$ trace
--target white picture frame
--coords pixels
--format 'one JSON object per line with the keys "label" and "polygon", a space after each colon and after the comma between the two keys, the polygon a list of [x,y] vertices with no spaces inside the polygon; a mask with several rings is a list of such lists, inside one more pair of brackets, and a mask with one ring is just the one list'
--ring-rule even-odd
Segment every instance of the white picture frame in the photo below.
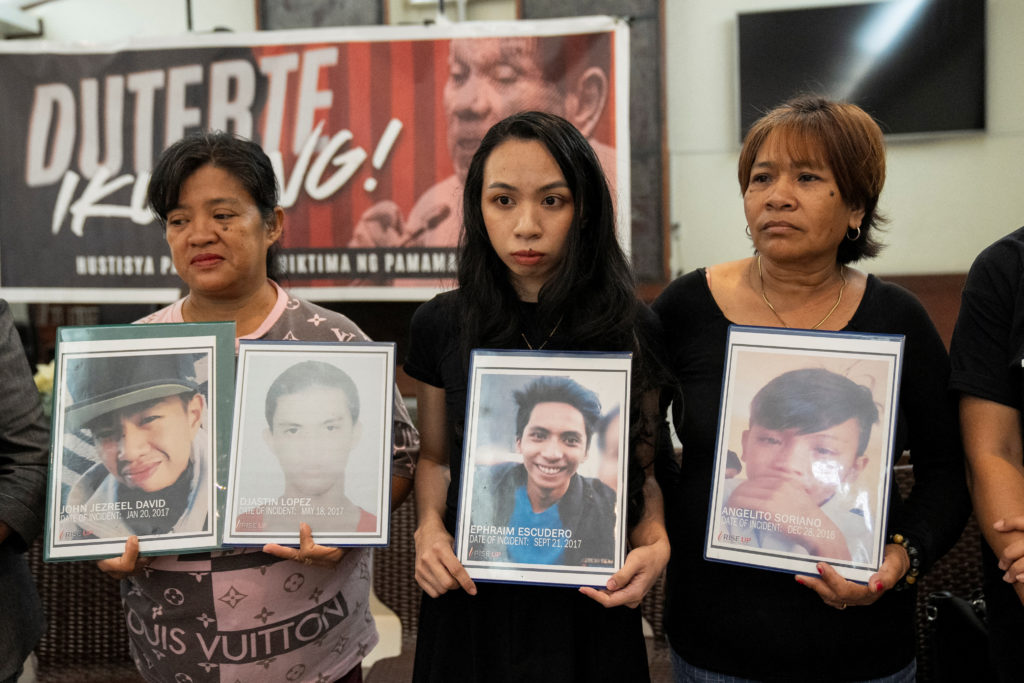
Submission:
{"label": "white picture frame", "polygon": [[816,564],[824,560],[850,581],[866,582],[880,567],[884,549],[903,346],[903,336],[731,326],[729,330],[705,548],[706,559],[816,576]]}
{"label": "white picture frame", "polygon": [[[626,535],[626,504],[631,353],[581,353],[476,350],[472,353],[455,554],[474,580],[602,587],[624,562]],[[604,448],[599,449],[600,430],[607,425]],[[613,411],[617,411],[617,422],[612,430]]]}
{"label": "white picture frame", "polygon": [[318,543],[337,546],[385,546],[389,539],[395,352],[395,343],[379,342],[317,343],[240,341],[223,536],[224,545],[262,546],[267,543],[298,545],[300,521],[309,524]]}
{"label": "white picture frame", "polygon": [[[128,536],[138,535],[140,552],[148,556],[219,548],[217,517],[223,503],[218,477],[222,477],[230,415],[234,329],[233,323],[185,323],[171,324],[61,327],[57,334],[53,420],[44,553],[46,561],[93,559],[122,555]],[[160,423],[172,426],[158,434]],[[161,412],[154,405],[166,401]]]}

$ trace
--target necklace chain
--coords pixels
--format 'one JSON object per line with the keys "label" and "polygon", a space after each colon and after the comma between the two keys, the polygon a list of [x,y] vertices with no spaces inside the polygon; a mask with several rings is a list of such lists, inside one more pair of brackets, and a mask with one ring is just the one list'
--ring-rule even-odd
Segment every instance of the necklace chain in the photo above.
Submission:
{"label": "necklace chain", "polygon": [[521,332],[521,336],[529,350],[542,350],[547,344],[558,328],[564,317],[564,315],[559,317],[559,319],[551,331],[540,345],[536,349],[531,345],[524,332]]}
{"label": "necklace chain", "polygon": [[[757,261],[758,273],[762,299],[781,324],[786,328],[790,328],[767,297],[765,287],[761,262],[761,255],[757,254]],[[809,329],[817,329],[827,321],[837,309],[840,305],[847,282],[845,275],[845,265],[841,265],[839,274],[842,282],[837,299],[825,316],[819,322]]]}

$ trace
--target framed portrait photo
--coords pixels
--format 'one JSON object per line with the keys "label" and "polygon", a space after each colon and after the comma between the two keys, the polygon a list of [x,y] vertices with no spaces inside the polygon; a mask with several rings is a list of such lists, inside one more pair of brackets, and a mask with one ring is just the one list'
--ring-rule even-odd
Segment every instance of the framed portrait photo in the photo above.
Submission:
{"label": "framed portrait photo", "polygon": [[58,328],[56,348],[53,421],[44,556],[47,561],[109,557],[123,554],[127,536],[138,535],[142,554],[168,554],[219,547],[217,516],[223,503],[217,484],[226,463],[234,355],[234,323],[186,323]]}
{"label": "framed portrait photo", "polygon": [[298,544],[300,522],[310,526],[318,542],[338,546],[379,546],[388,544],[394,387],[395,343],[313,343],[242,341],[240,345],[223,539],[226,545]]}
{"label": "framed portrait photo", "polygon": [[625,507],[631,354],[498,351],[475,350],[472,354],[455,555],[475,580],[601,587],[622,565],[625,553]]}
{"label": "framed portrait photo", "polygon": [[816,562],[826,561],[848,580],[864,582],[882,565],[903,349],[903,336],[731,326],[729,331],[705,551],[706,558],[788,572],[814,574]]}

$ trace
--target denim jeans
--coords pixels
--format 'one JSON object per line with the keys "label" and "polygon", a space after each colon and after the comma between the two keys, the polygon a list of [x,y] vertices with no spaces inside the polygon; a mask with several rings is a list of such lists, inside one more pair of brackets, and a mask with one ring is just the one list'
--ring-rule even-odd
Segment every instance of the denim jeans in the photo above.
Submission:
{"label": "denim jeans", "polygon": [[[674,683],[758,683],[753,679],[749,679],[722,674],[693,666],[688,663],[670,647]],[[880,678],[870,679],[861,683],[913,683],[916,679],[916,659],[905,668],[891,675]]]}

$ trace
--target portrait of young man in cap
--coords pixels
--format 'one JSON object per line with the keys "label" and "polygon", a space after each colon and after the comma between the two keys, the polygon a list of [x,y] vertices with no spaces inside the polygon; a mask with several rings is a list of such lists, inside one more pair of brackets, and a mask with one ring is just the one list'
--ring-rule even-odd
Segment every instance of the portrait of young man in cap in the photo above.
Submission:
{"label": "portrait of young man in cap", "polygon": [[97,461],[71,486],[64,508],[69,513],[62,526],[62,538],[111,538],[160,535],[202,531],[209,527],[210,470],[208,436],[204,424],[206,400],[196,376],[196,362],[201,356],[192,352],[94,357],[68,360],[67,387],[71,400],[65,419],[65,431],[78,430],[92,440]]}

